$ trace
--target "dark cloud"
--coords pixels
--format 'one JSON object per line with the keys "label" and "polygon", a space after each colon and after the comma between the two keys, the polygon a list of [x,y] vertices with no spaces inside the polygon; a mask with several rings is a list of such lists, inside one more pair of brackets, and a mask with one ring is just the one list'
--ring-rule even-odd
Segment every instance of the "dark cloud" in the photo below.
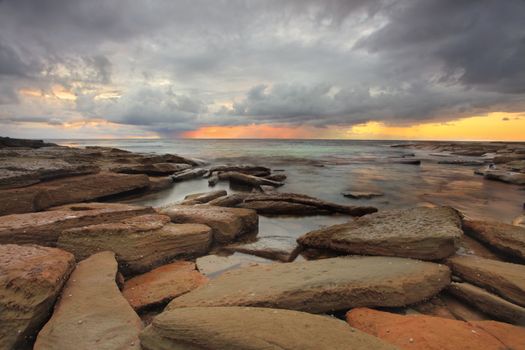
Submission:
{"label": "dark cloud", "polygon": [[[197,0],[143,2],[135,1],[4,0],[0,3],[0,122],[37,120],[54,125],[75,119],[103,119],[123,125],[137,126],[145,130],[171,134],[205,125],[231,125],[253,123],[281,123],[301,125],[352,125],[372,120],[399,125],[428,121],[443,121],[493,111],[523,111],[525,98],[525,2],[521,0],[424,0],[325,0],[254,1],[236,0],[217,2]],[[22,89],[40,91],[44,99],[20,95]]]}

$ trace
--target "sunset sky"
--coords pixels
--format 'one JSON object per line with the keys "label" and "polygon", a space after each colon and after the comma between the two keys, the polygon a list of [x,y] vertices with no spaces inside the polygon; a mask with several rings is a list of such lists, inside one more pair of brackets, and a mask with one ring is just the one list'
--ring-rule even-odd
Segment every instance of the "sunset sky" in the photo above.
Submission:
{"label": "sunset sky", "polygon": [[0,136],[35,138],[147,138],[170,137],[210,138],[313,138],[471,140],[525,140],[525,0],[361,0],[173,1],[109,0],[105,1],[37,0],[0,0]]}

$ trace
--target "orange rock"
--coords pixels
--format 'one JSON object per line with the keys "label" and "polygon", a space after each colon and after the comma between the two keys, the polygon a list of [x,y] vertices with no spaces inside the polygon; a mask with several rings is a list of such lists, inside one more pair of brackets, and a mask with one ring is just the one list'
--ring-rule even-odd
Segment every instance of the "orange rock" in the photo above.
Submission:
{"label": "orange rock", "polygon": [[401,315],[364,308],[356,308],[346,314],[347,322],[353,327],[382,339],[403,349],[416,350],[483,350],[525,349],[525,329],[504,323],[492,321],[467,322],[423,315]]}
{"label": "orange rock", "polygon": [[197,271],[193,262],[183,261],[178,261],[155,269],[149,272],[135,277],[125,282],[124,287],[122,292],[124,296],[135,310],[141,310],[147,307],[165,303],[208,282],[208,278]]}

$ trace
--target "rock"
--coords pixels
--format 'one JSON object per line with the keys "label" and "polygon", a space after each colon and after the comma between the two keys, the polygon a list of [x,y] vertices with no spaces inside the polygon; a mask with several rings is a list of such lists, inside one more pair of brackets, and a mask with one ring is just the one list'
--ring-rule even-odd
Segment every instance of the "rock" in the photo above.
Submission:
{"label": "rock", "polygon": [[393,159],[392,162],[397,164],[414,165],[419,165],[421,164],[421,160],[417,159],[409,159],[404,158],[400,159]]}
{"label": "rock", "polygon": [[227,208],[208,205],[194,206],[174,205],[160,210],[161,213],[169,216],[174,223],[194,223],[205,224],[212,228],[214,241],[221,243],[227,243],[244,234],[248,233],[257,232],[258,228],[258,217],[255,211],[237,208]]}
{"label": "rock", "polygon": [[[263,177],[269,180],[275,181],[278,182],[282,182],[286,180],[287,178],[288,177],[284,174],[280,173],[276,174],[273,174]],[[272,185],[271,187],[273,187]]]}
{"label": "rock", "polygon": [[217,176],[219,175],[213,175],[208,179],[208,183],[210,187],[214,187],[220,180],[221,179]]}
{"label": "rock", "polygon": [[139,160],[142,164],[168,163],[184,164],[188,164],[192,166],[197,166],[205,164],[203,161],[180,156],[181,155],[169,154],[161,154],[163,155],[156,154],[153,154],[140,157]]}
{"label": "rock", "polygon": [[175,182],[179,182],[192,179],[202,177],[207,171],[204,169],[200,168],[196,168],[194,169],[190,169],[179,172],[171,176],[172,180]]}
{"label": "rock", "polygon": [[480,166],[484,164],[484,161],[480,160],[467,160],[455,159],[451,159],[449,160],[444,160],[438,161],[438,164],[448,164],[453,165],[472,166]]}
{"label": "rock", "polygon": [[341,193],[343,196],[356,199],[369,199],[375,197],[382,196],[385,194],[381,192],[369,192],[349,191],[345,191]]}
{"label": "rock", "polygon": [[37,332],[51,314],[52,308],[65,282],[74,268],[74,258],[71,254],[55,248],[51,248],[27,245],[23,246],[9,244],[0,246],[0,349],[20,349],[29,348]]}
{"label": "rock", "polygon": [[409,209],[384,211],[362,217],[344,224],[336,225],[309,232],[298,239],[298,243],[304,246],[318,248],[330,249],[351,254],[378,255],[407,257],[428,260],[435,260],[444,258],[454,254],[462,234],[460,227],[460,217],[454,209],[446,207],[427,208],[423,206]]}
{"label": "rock", "polygon": [[211,174],[223,172],[237,172],[245,174],[263,177],[271,175],[271,169],[262,166],[242,165],[220,165],[218,166],[214,166],[209,169],[210,173]]}
{"label": "rock", "polygon": [[498,260],[502,260],[500,255],[495,254],[495,253],[486,247],[486,246],[475,239],[465,234],[466,235],[462,235],[459,245],[459,247],[456,254],[461,255],[473,255],[481,257],[488,259]]}
{"label": "rock", "polygon": [[210,201],[227,195],[227,192],[224,190],[218,190],[216,191],[212,191],[208,192],[191,194],[186,196],[185,199],[186,200],[190,201],[194,201],[198,203],[205,203],[210,202]]}
{"label": "rock", "polygon": [[94,200],[135,190],[147,188],[149,184],[148,176],[142,175],[129,175],[109,173],[98,173],[100,174],[87,175],[58,179],[21,188],[0,190],[0,196],[4,199],[0,205],[0,215],[40,211],[55,206],[71,203],[75,203]]}
{"label": "rock", "polygon": [[208,279],[197,271],[194,263],[186,261],[179,261],[166,265],[164,265],[144,274],[131,278],[125,282],[122,294],[136,311],[140,311],[150,307],[164,304],[177,297],[207,283]]}
{"label": "rock", "polygon": [[44,212],[8,215],[4,216],[0,216],[0,243],[12,243],[25,244],[30,243],[54,246],[61,231],[76,227],[113,222],[140,215],[154,213],[154,210],[150,207],[145,207],[113,203],[82,203],[63,206]]}
{"label": "rock", "polygon": [[441,299],[439,295],[432,298],[427,301],[410,306],[418,313],[431,316],[434,316],[451,319],[456,319],[455,315],[448,309],[446,305]]}
{"label": "rock", "polygon": [[446,266],[437,264],[407,259],[382,257],[343,257],[320,260],[249,267],[224,273],[206,285],[175,299],[168,305],[166,309],[200,306],[257,306],[299,310],[314,313],[321,313],[361,306],[402,306],[418,302],[435,295],[450,282],[450,272]]}
{"label": "rock", "polygon": [[134,174],[145,174],[151,176],[155,176],[170,175],[177,172],[189,169],[191,168],[191,165],[182,163],[153,163],[151,164],[138,164],[126,166],[123,166],[111,169],[112,171],[117,173]]}
{"label": "rock", "polygon": [[493,321],[485,321],[481,322],[471,322],[476,326],[482,329],[496,338],[505,345],[509,349],[518,350],[524,348],[525,340],[525,332],[523,327],[517,327],[508,325],[504,323]]}
{"label": "rock", "polygon": [[34,184],[40,182],[62,177],[90,174],[96,173],[101,170],[98,166],[84,163],[72,164],[60,159],[32,158],[26,157],[11,157],[7,158],[0,158],[0,189],[22,187]]}
{"label": "rock", "polygon": [[452,282],[448,290],[452,294],[474,306],[483,312],[499,320],[520,325],[525,325],[525,308],[512,303],[502,298],[490,293],[483,289],[468,283],[462,283]]}
{"label": "rock", "polygon": [[152,191],[159,191],[170,188],[174,185],[173,180],[169,176],[167,177],[149,177],[149,190]]}
{"label": "rock", "polygon": [[207,204],[215,206],[228,207],[234,207],[243,202],[244,200],[248,195],[249,194],[244,194],[239,193],[235,194],[232,194],[222,197],[217,198],[208,202]]}
{"label": "rock", "polygon": [[294,260],[301,251],[294,240],[288,237],[278,236],[266,236],[264,237],[260,237],[256,242],[248,243],[242,243],[232,244],[222,248],[224,250],[230,252],[239,252],[254,255],[273,260],[279,260],[283,262],[289,262]]}
{"label": "rock", "polygon": [[375,207],[354,206],[342,205],[325,201],[320,199],[300,194],[288,193],[279,193],[261,193],[251,194],[245,197],[243,202],[237,206],[257,210],[259,214],[274,215],[313,215],[335,213],[340,213],[355,216],[360,216],[372,213],[377,211]]}
{"label": "rock", "polygon": [[455,256],[447,260],[447,265],[449,265],[453,272],[469,282],[485,288],[490,291],[497,294],[503,298],[522,306],[525,306],[525,265],[515,264],[469,256]]}
{"label": "rock", "polygon": [[0,137],[0,148],[18,147],[35,148],[47,147],[58,146],[53,143],[47,143],[42,140],[21,139],[6,137]]}
{"label": "rock", "polygon": [[210,308],[202,308],[198,307],[172,310],[164,312],[155,318],[152,324],[143,331],[140,336],[142,346],[146,350],[183,349],[249,349],[253,350],[282,349],[342,349],[391,349],[395,348],[369,335],[351,328],[338,319],[289,310],[277,310],[261,308],[220,307]]}
{"label": "rock", "polygon": [[525,174],[516,172],[510,172],[494,170],[495,171],[489,171],[484,174],[485,179],[499,181],[512,184],[519,185],[525,185]]}
{"label": "rock", "polygon": [[464,220],[463,227],[465,233],[487,244],[500,252],[525,261],[525,228],[513,225],[497,222],[482,221]]}
{"label": "rock", "polygon": [[214,278],[227,271],[243,267],[256,266],[263,264],[273,263],[273,261],[249,255],[243,255],[241,256],[236,254],[234,255],[225,256],[213,255],[207,255],[196,259],[196,267],[201,273],[210,278]]}
{"label": "rock", "polygon": [[138,335],[142,327],[140,319],[136,314],[120,292],[115,282],[117,271],[117,264],[113,252],[100,252],[79,263],[66,284],[61,298],[55,307],[53,315],[38,335],[35,345],[33,350],[94,349],[100,350],[109,349],[140,349]]}
{"label": "rock", "polygon": [[512,224],[516,226],[519,226],[525,228],[525,215],[520,215],[513,220]]}
{"label": "rock", "polygon": [[208,226],[197,224],[171,224],[169,217],[164,215],[150,214],[126,219],[120,222],[85,226],[64,230],[59,237],[57,246],[73,253],[79,261],[95,253],[106,250],[115,252],[121,272],[126,275],[143,273],[181,256],[190,257],[206,254],[211,244],[211,230]]}
{"label": "rock", "polygon": [[447,308],[455,317],[457,319],[465,321],[474,321],[489,320],[492,318],[474,307],[467,303],[466,303],[447,292],[442,292],[440,295],[440,299],[444,302]]}
{"label": "rock", "polygon": [[284,183],[256,176],[246,174],[238,172],[224,172],[218,174],[219,180],[230,180],[230,182],[234,182],[249,185],[253,187],[264,185],[270,186],[277,187],[284,185]]}
{"label": "rock", "polygon": [[[364,308],[350,310],[346,315],[348,324],[353,327],[377,337],[402,349],[427,350],[427,349],[454,350],[475,349],[498,350],[514,348],[510,345],[525,339],[525,332],[522,328],[498,322],[485,321],[469,322],[422,315],[401,315]],[[498,331],[489,331],[491,325],[505,331],[508,339],[503,339],[496,335]],[[488,328],[483,326],[490,322]]]}

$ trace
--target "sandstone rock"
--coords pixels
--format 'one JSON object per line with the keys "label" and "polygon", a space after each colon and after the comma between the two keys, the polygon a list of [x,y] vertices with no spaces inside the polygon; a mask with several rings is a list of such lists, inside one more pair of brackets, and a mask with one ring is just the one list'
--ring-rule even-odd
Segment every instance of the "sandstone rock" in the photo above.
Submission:
{"label": "sandstone rock", "polygon": [[155,212],[151,207],[145,207],[113,203],[82,203],[58,207],[48,211],[35,213],[17,214],[12,215],[0,216],[0,243],[16,243],[23,244],[30,243],[54,246],[61,231],[71,228],[82,226],[119,221],[131,217]]}
{"label": "sandstone rock", "polygon": [[173,154],[152,154],[140,157],[139,161],[143,164],[167,163],[188,164],[194,166],[203,165],[204,162],[196,159],[193,159]]}
{"label": "sandstone rock", "polygon": [[256,242],[248,243],[241,243],[233,244],[223,247],[222,249],[229,252],[239,252],[247,254],[250,254],[273,260],[279,260],[283,262],[288,262],[293,261],[300,251],[300,250],[296,242],[288,237],[278,236],[266,236],[258,238]]}
{"label": "sandstone rock", "polygon": [[290,309],[320,313],[360,306],[402,306],[418,302],[434,295],[450,283],[450,273],[447,266],[401,258],[373,257],[343,257],[320,260],[250,267],[224,273],[204,286],[175,299],[168,305],[168,309],[198,306],[254,306]]}
{"label": "sandstone rock", "polygon": [[142,175],[129,175],[109,173],[98,173],[100,174],[87,175],[58,179],[21,188],[0,190],[0,196],[4,199],[0,205],[0,215],[38,211],[64,204],[81,202],[94,200],[135,190],[147,188],[149,184],[148,176]]}
{"label": "sandstone rock", "polygon": [[380,349],[396,349],[374,337],[354,329],[334,318],[287,310],[278,310],[261,308],[215,307],[213,308],[187,308],[168,311],[161,314],[154,319],[152,324],[141,333],[140,337],[142,346],[146,350],[176,349],[180,348],[229,350],[230,349],[264,350],[269,349],[309,349],[313,350],[324,349],[351,349],[355,350]]}
{"label": "sandstone rock", "polygon": [[159,191],[170,188],[174,185],[173,180],[169,176],[167,177],[149,177],[149,190],[154,191]]}
{"label": "sandstone rock", "polygon": [[421,160],[417,159],[408,159],[402,158],[404,159],[396,159],[392,160],[392,162],[397,164],[414,165],[419,165],[421,164]]}
{"label": "sandstone rock", "polygon": [[341,193],[343,196],[356,199],[369,199],[375,197],[382,196],[385,194],[381,192],[370,192],[350,191],[345,191]]}
{"label": "sandstone rock", "polygon": [[138,335],[142,327],[140,319],[121,294],[115,282],[117,271],[117,264],[113,252],[100,252],[79,263],[63,290],[61,298],[55,307],[54,314],[38,335],[35,345],[33,350],[94,349],[100,350],[109,349],[140,349]]}
{"label": "sandstone rock", "polygon": [[228,195],[226,194],[228,193],[224,190],[219,190],[215,191],[212,191],[208,192],[191,194],[186,196],[184,200],[193,201],[199,203],[206,203],[218,198]]}
{"label": "sandstone rock", "polygon": [[70,273],[74,268],[74,258],[71,254],[58,249],[28,245],[24,246],[9,244],[0,246],[0,349],[21,349],[29,347],[34,337],[51,313],[53,305]]}
{"label": "sandstone rock", "polygon": [[177,223],[194,223],[205,224],[212,228],[214,241],[221,243],[227,243],[244,234],[248,233],[257,232],[258,226],[258,217],[255,211],[238,208],[227,208],[209,205],[195,206],[174,205],[163,209],[160,212],[170,217],[172,222]]}
{"label": "sandstone rock", "polygon": [[521,215],[517,217],[512,221],[513,225],[518,226],[525,228],[525,215]]}
{"label": "sandstone rock", "polygon": [[482,221],[464,220],[463,227],[465,233],[485,243],[499,251],[513,257],[525,260],[525,228],[513,225],[497,222]]}
{"label": "sandstone rock", "polygon": [[[352,309],[347,314],[347,321],[351,326],[397,346],[402,349],[425,350],[429,349],[442,350],[488,349],[500,350],[514,348],[509,345],[524,339],[525,331],[519,327],[497,322],[492,322],[485,328],[487,321],[467,322],[423,315],[400,315],[364,308]],[[504,330],[508,335],[509,340],[496,336],[499,331],[486,331],[495,325],[498,330]]]}
{"label": "sandstone rock", "polygon": [[509,263],[469,256],[455,256],[448,259],[447,262],[453,272],[469,282],[487,289],[512,302],[525,307],[525,266],[523,265]]}
{"label": "sandstone rock", "polygon": [[138,311],[143,310],[149,307],[163,304],[206,283],[208,279],[197,271],[194,263],[186,261],[179,261],[162,266],[144,274],[134,277],[126,281],[122,293],[134,309]]}
{"label": "sandstone rock", "polygon": [[300,194],[288,193],[279,193],[261,193],[251,194],[245,197],[243,202],[237,206],[257,210],[259,214],[274,215],[312,215],[336,213],[340,213],[355,216],[360,216],[372,213],[377,211],[375,207],[354,206],[342,205],[325,201],[320,199]]}
{"label": "sandstone rock", "polygon": [[484,161],[480,160],[469,160],[455,159],[451,159],[449,160],[444,160],[438,161],[438,164],[461,165],[462,166],[480,166],[484,164]]}
{"label": "sandstone rock", "polygon": [[459,243],[459,247],[456,254],[461,255],[473,255],[481,257],[488,259],[498,260],[502,260],[501,256],[495,253],[488,248],[486,246],[475,239],[465,234],[466,235],[462,235]]}
{"label": "sandstone rock", "polygon": [[352,254],[378,255],[407,257],[428,260],[434,260],[448,257],[454,253],[462,234],[460,227],[460,218],[456,211],[447,207],[440,207],[432,208],[419,207],[410,209],[384,211],[362,217],[344,224],[331,226],[310,232],[299,238],[298,242],[303,246],[330,249]]}
{"label": "sandstone rock", "polygon": [[196,169],[190,169],[179,172],[171,176],[171,177],[174,182],[178,182],[192,179],[202,177],[207,171],[204,169],[198,168],[194,168]]}
{"label": "sandstone rock", "polygon": [[490,293],[483,289],[468,283],[460,283],[452,282],[448,290],[454,295],[469,303],[485,313],[499,320],[520,325],[525,325],[525,308],[512,303],[500,297]]}
{"label": "sandstone rock", "polygon": [[197,258],[196,261],[196,267],[202,274],[210,278],[215,278],[225,272],[243,267],[254,266],[265,264],[273,263],[273,261],[249,255],[243,255],[241,256],[237,254],[226,256],[221,256],[212,254]]}
{"label": "sandstone rock", "polygon": [[182,163],[151,163],[149,164],[138,164],[126,166],[123,166],[111,169],[113,172],[129,174],[144,174],[152,176],[170,175],[177,172],[189,169],[191,168],[191,165]]}
{"label": "sandstone rock", "polygon": [[525,174],[516,172],[496,171],[487,171],[489,172],[485,172],[484,176],[486,179],[499,181],[512,184],[519,185],[525,185]]}
{"label": "sandstone rock", "polygon": [[480,311],[480,310],[456,297],[447,292],[442,292],[440,295],[440,299],[444,302],[448,310],[454,315],[456,319],[466,321],[476,321],[489,320],[492,318],[490,316]]}
{"label": "sandstone rock", "polygon": [[126,275],[146,272],[180,256],[196,256],[204,254],[208,251],[211,243],[211,230],[208,226],[197,224],[169,224],[170,218],[164,215],[152,214],[126,219],[120,222],[93,225],[74,228],[63,231],[60,235],[57,244],[61,248],[73,253],[79,261],[95,253],[107,250],[115,252],[122,273]]}
{"label": "sandstone rock", "polygon": [[231,182],[235,182],[244,184],[255,187],[263,185],[278,187],[284,185],[284,183],[260,177],[232,171],[233,172],[227,172],[219,173],[218,177],[221,180],[230,180]]}
{"label": "sandstone rock", "polygon": [[525,329],[522,327],[518,327],[507,325],[507,324],[495,321],[485,321],[481,322],[471,322],[476,326],[481,329],[490,334],[499,340],[509,349],[517,350],[521,350],[525,348]]}
{"label": "sandstone rock", "polygon": [[19,147],[37,148],[57,146],[57,144],[44,142],[43,140],[21,139],[6,137],[0,137],[0,148]]}
{"label": "sandstone rock", "polygon": [[445,303],[438,295],[426,301],[416,304],[415,304],[410,307],[418,312],[418,313],[431,316],[434,316],[456,320],[456,316],[450,311]]}
{"label": "sandstone rock", "polygon": [[[287,178],[286,174],[278,173],[277,174],[273,174],[266,176],[263,177],[266,178],[266,179],[278,182],[282,182],[286,180]],[[269,186],[272,187],[274,186]]]}
{"label": "sandstone rock", "polygon": [[244,200],[248,195],[249,194],[240,193],[236,193],[238,194],[232,194],[222,197],[217,198],[208,202],[207,204],[216,206],[227,207],[234,207],[243,202]]}
{"label": "sandstone rock", "polygon": [[218,172],[237,172],[245,174],[253,175],[258,176],[266,176],[271,174],[271,169],[262,166],[242,165],[221,165],[217,166],[212,166],[209,170],[211,174]]}

